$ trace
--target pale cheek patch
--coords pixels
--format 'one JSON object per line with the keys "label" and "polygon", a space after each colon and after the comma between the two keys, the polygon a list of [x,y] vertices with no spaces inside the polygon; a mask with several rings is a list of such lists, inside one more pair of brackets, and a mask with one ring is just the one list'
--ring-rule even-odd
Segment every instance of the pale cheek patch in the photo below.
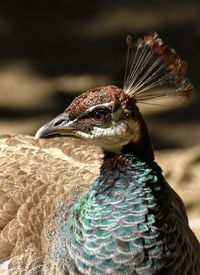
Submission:
{"label": "pale cheek patch", "polygon": [[77,131],[77,133],[78,135],[84,137],[82,138],[93,139],[103,138],[106,140],[109,138],[119,137],[120,136],[121,138],[127,135],[127,127],[128,129],[127,123],[123,122],[119,124],[115,123],[113,123],[113,125],[108,128],[94,127],[91,132],[90,134],[79,131]]}
{"label": "pale cheek patch", "polygon": [[96,137],[100,137],[102,136],[107,137],[112,136],[110,137],[117,136],[125,136],[127,131],[127,124],[128,123],[124,122],[119,123],[113,122],[111,126],[107,128],[96,127],[95,126],[91,132],[92,135]]}
{"label": "pale cheek patch", "polygon": [[110,151],[117,151],[121,150],[122,147],[127,144],[132,140],[133,142],[137,142],[139,140],[140,136],[140,130],[139,125],[136,121],[128,120],[130,121],[113,122],[111,126],[107,128],[94,127],[90,134],[84,133],[80,131],[76,133],[83,138],[92,140],[94,143]]}
{"label": "pale cheek patch", "polygon": [[106,139],[109,137],[113,139],[114,138],[119,136],[122,137],[126,136],[127,132],[127,122],[113,122],[108,128],[94,127],[91,132],[91,135],[96,138],[102,137]]}

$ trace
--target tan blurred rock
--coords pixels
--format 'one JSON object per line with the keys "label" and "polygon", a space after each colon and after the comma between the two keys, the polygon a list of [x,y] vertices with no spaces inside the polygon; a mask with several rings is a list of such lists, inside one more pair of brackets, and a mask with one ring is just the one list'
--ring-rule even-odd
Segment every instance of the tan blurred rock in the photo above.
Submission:
{"label": "tan blurred rock", "polygon": [[159,164],[162,168],[165,176],[168,182],[176,191],[180,195],[184,202],[186,206],[189,217],[191,227],[194,231],[199,239],[200,241],[200,144],[196,146],[188,149],[184,149],[170,150],[156,152],[156,159]]}

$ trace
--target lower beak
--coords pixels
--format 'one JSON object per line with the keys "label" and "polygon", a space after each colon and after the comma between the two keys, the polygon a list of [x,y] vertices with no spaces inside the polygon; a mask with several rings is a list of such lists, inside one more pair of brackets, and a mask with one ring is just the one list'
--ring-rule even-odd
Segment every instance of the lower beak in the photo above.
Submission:
{"label": "lower beak", "polygon": [[65,113],[63,113],[61,114],[49,122],[44,125],[40,128],[38,130],[35,135],[35,139],[52,135],[56,134],[61,135],[69,135],[73,133],[74,129],[72,126],[72,124],[73,122],[69,120],[68,115]]}

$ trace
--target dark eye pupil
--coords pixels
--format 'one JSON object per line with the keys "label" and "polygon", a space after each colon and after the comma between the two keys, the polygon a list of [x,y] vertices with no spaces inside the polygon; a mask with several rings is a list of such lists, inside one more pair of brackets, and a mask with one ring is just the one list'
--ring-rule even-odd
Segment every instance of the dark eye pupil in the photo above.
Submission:
{"label": "dark eye pupil", "polygon": [[105,113],[103,112],[97,111],[96,110],[94,115],[96,119],[102,119],[105,115]]}
{"label": "dark eye pupil", "polygon": [[87,114],[86,118],[88,118],[92,119],[95,123],[97,125],[101,125],[107,123],[111,120],[111,111],[107,108],[108,109],[104,108],[100,108],[102,109],[98,109],[94,110],[88,114]]}
{"label": "dark eye pupil", "polygon": [[107,109],[103,108],[105,109],[98,109],[97,111],[97,109],[93,111],[91,116],[95,122],[96,124],[101,125],[107,123],[111,120],[111,113],[109,109]]}

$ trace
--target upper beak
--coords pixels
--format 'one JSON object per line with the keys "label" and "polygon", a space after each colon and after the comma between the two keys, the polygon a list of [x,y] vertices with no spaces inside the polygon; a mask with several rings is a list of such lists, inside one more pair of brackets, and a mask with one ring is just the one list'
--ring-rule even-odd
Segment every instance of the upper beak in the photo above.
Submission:
{"label": "upper beak", "polygon": [[74,128],[73,130],[72,124],[73,122],[69,120],[67,113],[63,113],[61,114],[49,122],[44,125],[37,131],[35,135],[35,139],[48,136],[55,134],[66,135],[68,135],[73,132]]}

